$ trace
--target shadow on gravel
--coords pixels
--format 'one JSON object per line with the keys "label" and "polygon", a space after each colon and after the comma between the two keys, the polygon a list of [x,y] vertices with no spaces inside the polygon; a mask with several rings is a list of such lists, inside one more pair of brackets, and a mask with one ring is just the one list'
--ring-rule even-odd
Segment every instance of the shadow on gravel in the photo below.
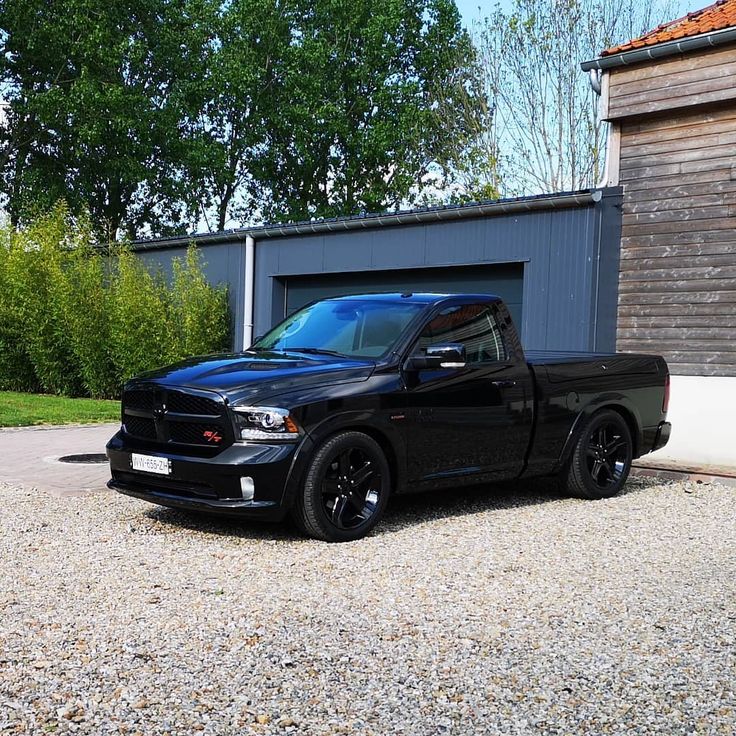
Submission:
{"label": "shadow on gravel", "polygon": [[155,506],[145,512],[145,517],[155,522],[193,531],[222,536],[279,542],[296,541],[306,541],[302,535],[287,521],[280,523],[237,519],[213,514],[201,513]]}
{"label": "shadow on gravel", "polygon": [[[488,511],[500,511],[564,500],[577,501],[581,503],[596,503],[592,501],[571,499],[561,492],[557,481],[547,478],[537,478],[527,480],[479,486],[470,486],[461,489],[437,491],[412,495],[399,496],[391,500],[383,521],[375,533],[392,532],[433,520],[482,513]],[[631,478],[616,498],[640,492],[651,486],[661,484],[660,480],[653,479]]]}
{"label": "shadow on gravel", "polygon": [[[398,532],[426,522],[492,511],[500,511],[558,501],[566,499],[554,481],[547,479],[532,479],[527,481],[478,486],[468,486],[463,488],[403,495],[392,498],[382,521],[372,534],[378,535]],[[156,522],[205,533],[232,537],[279,542],[308,542],[295,528],[288,519],[281,523],[249,521],[158,507],[145,511],[148,518]],[[639,477],[630,479],[618,497],[641,492],[652,486],[663,484],[660,479]],[[581,500],[580,503],[595,503]]]}

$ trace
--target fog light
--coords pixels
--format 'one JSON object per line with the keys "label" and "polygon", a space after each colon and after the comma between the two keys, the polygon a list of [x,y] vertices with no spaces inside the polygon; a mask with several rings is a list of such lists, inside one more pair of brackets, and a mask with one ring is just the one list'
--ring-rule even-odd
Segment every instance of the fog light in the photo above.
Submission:
{"label": "fog light", "polygon": [[250,501],[254,499],[255,486],[254,481],[252,477],[241,477],[240,481],[242,498],[246,501]]}

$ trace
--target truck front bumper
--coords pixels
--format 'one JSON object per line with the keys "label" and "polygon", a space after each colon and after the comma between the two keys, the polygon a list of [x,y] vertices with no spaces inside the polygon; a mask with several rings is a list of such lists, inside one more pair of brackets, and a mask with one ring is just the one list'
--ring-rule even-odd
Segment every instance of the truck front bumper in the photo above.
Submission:
{"label": "truck front bumper", "polygon": [[[164,506],[228,515],[278,521],[284,517],[288,510],[286,491],[298,447],[297,443],[269,444],[234,444],[213,457],[199,457],[139,447],[120,430],[109,442],[106,448],[112,476],[107,486],[118,492]],[[163,475],[133,470],[131,457],[133,453],[169,459],[169,474]],[[245,497],[241,483],[242,478],[251,478],[254,490],[252,498]]]}

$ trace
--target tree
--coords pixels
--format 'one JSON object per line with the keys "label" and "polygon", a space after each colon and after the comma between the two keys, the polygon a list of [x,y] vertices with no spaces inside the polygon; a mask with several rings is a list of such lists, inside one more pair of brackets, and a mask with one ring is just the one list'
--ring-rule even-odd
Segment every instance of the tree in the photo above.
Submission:
{"label": "tree", "polygon": [[133,0],[124,4],[97,0],[0,0],[0,26],[3,40],[2,75],[9,105],[0,133],[2,140],[3,186],[12,220],[16,223],[64,198],[75,212],[87,208],[98,231],[108,237],[182,231],[188,215],[187,189],[181,175],[184,154],[179,134],[185,90],[181,84],[202,67],[202,54],[207,42],[209,0]]}
{"label": "tree", "polygon": [[448,173],[456,150],[474,134],[465,115],[448,120],[439,114],[440,107],[448,108],[463,90],[475,115],[482,115],[482,99],[472,97],[471,83],[474,71],[474,51],[468,33],[462,29],[455,2],[447,0],[292,0],[292,40],[279,74],[273,75],[261,114],[266,139],[254,163],[254,185],[263,202],[263,213],[272,220],[338,216],[393,207],[418,197],[430,172]]}
{"label": "tree", "polygon": [[[341,215],[383,209],[416,199],[430,180],[444,186],[477,136],[487,112],[476,81],[475,51],[452,0],[132,0],[124,4],[95,0],[0,0],[0,69],[9,106],[0,128],[0,179],[13,223],[22,223],[64,198],[73,214],[88,210],[97,234],[106,238],[175,233],[202,219],[219,230],[234,221],[281,220]],[[463,114],[445,114],[462,106]]]}
{"label": "tree", "polygon": [[579,65],[581,61],[593,58],[603,49],[638,36],[674,14],[675,3],[665,0],[653,3],[643,3],[636,0],[514,0],[510,11],[504,11],[500,6],[476,29],[475,36],[489,105],[494,111],[488,142],[497,165],[492,172],[493,183],[502,182],[505,194],[524,194],[578,189],[595,185],[600,178],[605,149],[605,127],[597,118],[597,98]]}
{"label": "tree", "polygon": [[284,74],[284,64],[292,38],[293,22],[288,3],[271,0],[232,0],[222,6],[211,24],[214,42],[207,46],[202,76],[191,79],[188,88],[188,112],[184,127],[188,148],[187,175],[195,196],[199,213],[211,228],[222,230],[233,221],[254,220],[262,205],[259,192],[269,191],[269,186],[256,181],[253,164],[265,144],[264,121],[269,114],[282,115],[283,111],[267,103],[276,79]]}

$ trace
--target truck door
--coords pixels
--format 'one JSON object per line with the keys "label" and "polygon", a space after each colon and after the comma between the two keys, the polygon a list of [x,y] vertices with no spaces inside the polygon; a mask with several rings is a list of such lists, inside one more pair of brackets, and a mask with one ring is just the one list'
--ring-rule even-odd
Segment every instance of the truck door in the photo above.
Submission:
{"label": "truck door", "polygon": [[439,482],[450,477],[477,476],[479,480],[497,480],[514,477],[521,472],[531,432],[533,389],[529,367],[507,345],[499,325],[497,311],[493,302],[450,306],[432,318],[423,330],[411,351],[411,355],[421,355],[429,345],[441,343],[462,343],[465,347],[467,361],[465,367],[411,371],[405,373],[407,404],[407,468],[410,482]]}

